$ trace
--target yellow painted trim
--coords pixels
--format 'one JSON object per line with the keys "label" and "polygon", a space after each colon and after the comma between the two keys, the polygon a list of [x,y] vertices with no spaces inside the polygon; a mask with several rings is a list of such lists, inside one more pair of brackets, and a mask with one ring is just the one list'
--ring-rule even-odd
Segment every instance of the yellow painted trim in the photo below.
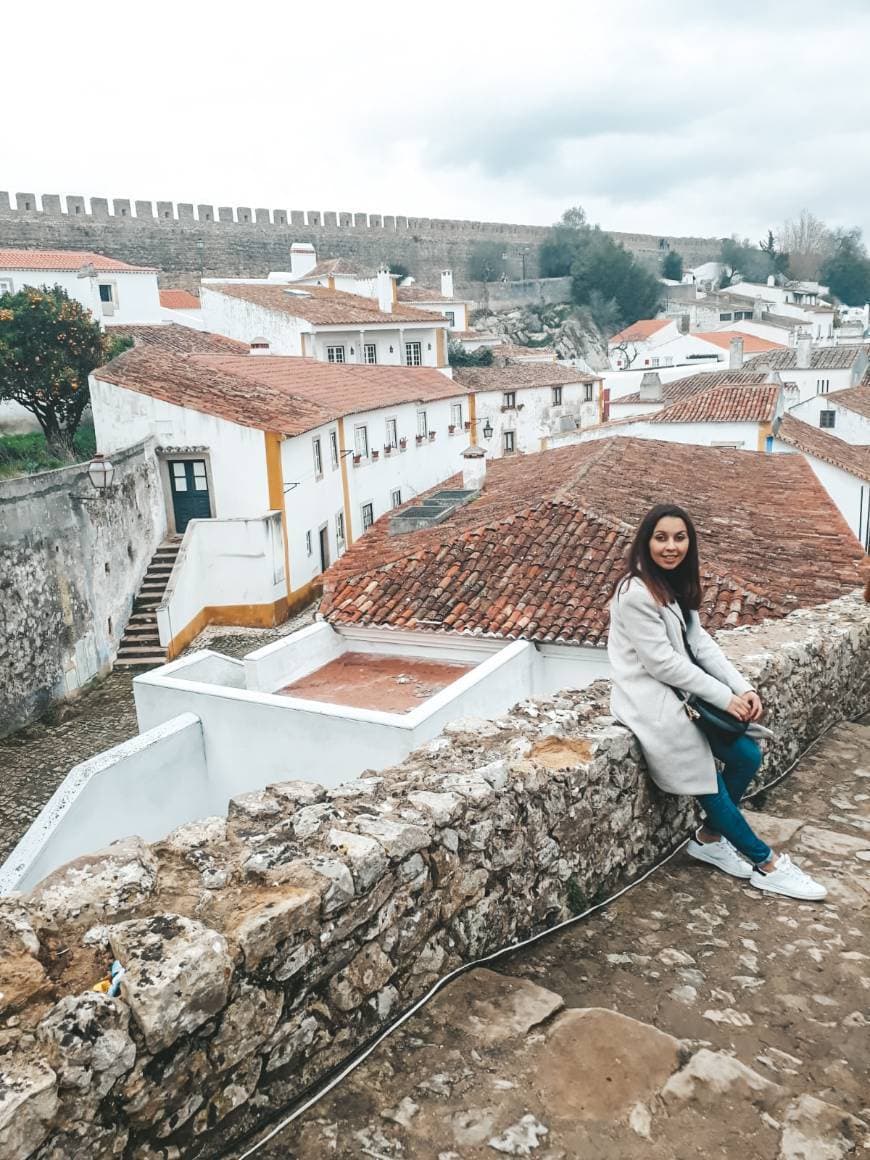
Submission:
{"label": "yellow painted trim", "polygon": [[757,450],[763,452],[766,448],[766,441],[767,437],[772,435],[772,424],[759,424],[758,441]]}
{"label": "yellow painted trim", "polygon": [[344,417],[338,417],[338,432],[343,500],[345,516],[345,538],[347,548],[354,542],[351,516],[349,482],[347,470],[347,462],[348,456],[342,453],[348,450],[345,440]]}
{"label": "yellow painted trim", "polygon": [[446,342],[446,331],[442,329],[436,330],[436,367],[443,367],[447,365]]}
{"label": "yellow painted trim", "polygon": [[548,442],[548,437],[545,436],[540,438],[540,443],[539,450],[544,452],[547,448]]}
{"label": "yellow painted trim", "polygon": [[473,392],[468,395],[468,409],[470,424],[470,442],[472,446],[478,445],[476,406],[476,396]]}
{"label": "yellow painted trim", "polygon": [[283,475],[281,455],[281,447],[283,436],[276,432],[264,431],[267,480],[269,509],[280,511],[285,563],[285,581],[287,594],[291,591],[290,557],[286,507],[283,483]]}
{"label": "yellow painted trim", "polygon": [[394,304],[398,302],[398,278],[391,278],[391,287],[392,301]]}
{"label": "yellow painted trim", "polygon": [[335,289],[335,280],[333,276],[328,276],[327,281],[327,288],[332,291],[336,290]]}

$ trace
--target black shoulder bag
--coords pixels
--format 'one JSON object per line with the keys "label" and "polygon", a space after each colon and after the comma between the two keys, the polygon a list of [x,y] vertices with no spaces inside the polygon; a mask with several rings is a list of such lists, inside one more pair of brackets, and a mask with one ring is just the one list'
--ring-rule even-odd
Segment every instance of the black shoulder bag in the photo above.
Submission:
{"label": "black shoulder bag", "polygon": [[[726,710],[717,707],[695,694],[690,694],[672,687],[682,702],[688,716],[708,738],[721,741],[730,742],[745,734],[749,726],[749,721],[742,721]],[[681,623],[682,636],[688,659],[699,668],[703,669],[696,658],[689,644],[685,626]]]}

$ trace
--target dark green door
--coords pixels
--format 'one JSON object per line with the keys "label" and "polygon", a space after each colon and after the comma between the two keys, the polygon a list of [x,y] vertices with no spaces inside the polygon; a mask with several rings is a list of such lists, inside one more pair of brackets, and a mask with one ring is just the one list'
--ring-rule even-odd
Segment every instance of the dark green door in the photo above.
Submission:
{"label": "dark green door", "polygon": [[205,461],[201,460],[190,460],[186,461],[171,461],[170,466],[170,475],[175,528],[178,534],[183,533],[191,519],[211,517],[211,510]]}

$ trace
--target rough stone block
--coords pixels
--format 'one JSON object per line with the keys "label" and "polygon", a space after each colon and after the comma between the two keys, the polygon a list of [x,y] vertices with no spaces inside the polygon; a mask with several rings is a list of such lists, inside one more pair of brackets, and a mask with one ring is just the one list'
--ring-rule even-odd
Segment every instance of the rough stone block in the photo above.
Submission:
{"label": "rough stone block", "polygon": [[356,830],[360,833],[376,840],[383,848],[390,859],[401,860],[418,851],[426,848],[431,844],[432,838],[428,831],[422,827],[384,817],[372,815],[357,815],[353,823]]}
{"label": "rough stone block", "polygon": [[113,953],[127,970],[121,982],[121,993],[144,1037],[150,1052],[162,1051],[219,1013],[226,1005],[233,968],[225,938],[198,922],[174,914],[159,914],[150,918],[133,920],[110,927],[109,938]]}
{"label": "rough stone block", "polygon": [[344,227],[352,226],[353,222],[353,215],[346,212],[340,212],[338,216],[339,220],[339,226]]}
{"label": "rough stone block", "polygon": [[67,213],[70,216],[86,216],[86,205],[84,197],[76,195],[67,195],[66,199]]}
{"label": "rough stone block", "polygon": [[39,1026],[37,1036],[45,1054],[46,1059],[57,1075],[60,1087],[75,1090],[90,1101],[97,1101],[107,1094],[117,1080],[132,1068],[135,1061],[136,1049],[128,1030],[130,1010],[123,1002],[99,993],[86,992],[78,996],[69,995],[59,1001]]}
{"label": "rough stone block", "polygon": [[382,220],[381,215],[371,214],[369,217],[369,228],[382,228]]}
{"label": "rough stone block", "polygon": [[36,195],[33,193],[24,192],[22,193],[16,193],[16,205],[19,212],[36,212],[37,208]]}
{"label": "rough stone block", "polygon": [[177,207],[177,214],[179,222],[181,220],[190,221],[194,220],[194,208],[192,203],[179,203]]}
{"label": "rough stone block", "polygon": [[387,860],[383,847],[375,840],[351,832],[334,829],[328,833],[327,845],[342,854],[349,865],[357,891],[367,891],[387,869]]}
{"label": "rough stone block", "polygon": [[231,1068],[263,1045],[273,1033],[280,1019],[284,1001],[283,992],[269,990],[243,983],[237,996],[233,998],[223,1015],[219,1029],[208,1045],[208,1056],[213,1066],[221,1071]]}
{"label": "rough stone block", "polygon": [[108,199],[104,198],[98,198],[92,197],[90,200],[91,212],[92,216],[101,219],[108,219],[109,215],[109,206]]}
{"label": "rough stone block", "polygon": [[174,220],[175,215],[174,210],[174,203],[166,201],[158,201],[156,204],[156,215],[159,220]]}
{"label": "rough stone block", "polygon": [[129,199],[113,199],[113,213],[116,218],[124,217],[129,218],[131,215],[131,203]]}
{"label": "rough stone block", "polygon": [[294,779],[273,784],[267,787],[269,793],[272,797],[293,808],[299,808],[324,801],[326,794],[326,789],[322,784],[298,779]]}
{"label": "rough stone block", "polygon": [[33,1155],[49,1134],[51,1122],[58,1108],[57,1083],[55,1073],[44,1063],[38,1060],[27,1062],[5,1057],[0,1062],[0,1155],[6,1160],[25,1160]]}
{"label": "rough stone block", "polygon": [[297,210],[290,210],[290,215],[291,224],[295,225],[304,226],[306,223],[306,218],[305,211]]}
{"label": "rough stone block", "polygon": [[252,220],[252,212],[250,207],[243,206],[241,207],[237,207],[236,212],[236,220],[240,223],[250,223]]}
{"label": "rough stone block", "polygon": [[360,213],[358,212],[353,214],[354,220],[354,226],[360,228],[368,228],[368,215],[365,213]]}
{"label": "rough stone block", "polygon": [[42,212],[45,214],[58,215],[62,212],[60,195],[55,194],[42,194]]}
{"label": "rough stone block", "polygon": [[49,981],[37,956],[41,947],[25,910],[13,895],[0,900],[0,993],[0,1015],[6,1016],[48,990]]}
{"label": "rough stone block", "polygon": [[10,199],[8,191],[0,191],[0,211],[10,211]]}
{"label": "rough stone block", "polygon": [[323,214],[323,220],[322,224],[327,227],[337,227],[337,216],[335,211],[325,211]]}
{"label": "rough stone block", "polygon": [[154,209],[152,201],[135,200],[135,211],[137,219],[151,219],[154,215]]}
{"label": "rough stone block", "polygon": [[385,215],[382,220],[382,225],[385,230],[395,230],[396,226],[396,219],[394,215]]}
{"label": "rough stone block", "polygon": [[208,204],[200,203],[197,207],[197,217],[200,222],[214,222],[214,207]]}
{"label": "rough stone block", "polygon": [[218,217],[220,222],[232,222],[235,220],[233,208],[224,206],[218,208]]}
{"label": "rough stone block", "polygon": [[321,223],[321,216],[320,211],[309,211],[307,213],[307,224],[310,226],[319,226]]}
{"label": "rough stone block", "polygon": [[239,943],[248,970],[254,970],[274,954],[279,944],[298,931],[311,930],[318,924],[321,896],[317,890],[284,886],[274,888],[254,905],[242,910],[237,919],[227,929],[228,935]]}
{"label": "rough stone block", "polygon": [[272,209],[272,220],[275,225],[286,225],[288,221],[288,213],[286,209]]}

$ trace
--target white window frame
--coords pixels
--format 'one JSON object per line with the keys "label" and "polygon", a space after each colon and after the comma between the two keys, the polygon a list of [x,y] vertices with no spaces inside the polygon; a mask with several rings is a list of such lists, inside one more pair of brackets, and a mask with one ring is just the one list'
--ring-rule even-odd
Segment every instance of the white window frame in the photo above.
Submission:
{"label": "white window frame", "polygon": [[503,393],[503,407],[510,409],[516,409],[517,404],[516,401],[516,390],[510,390]]}
{"label": "white window frame", "polygon": [[417,435],[425,439],[428,433],[428,427],[427,412],[424,410],[418,410],[416,414],[417,416]]}
{"label": "white window frame", "polygon": [[450,328],[455,328],[455,311],[451,310],[444,310],[444,316],[447,320]]}
{"label": "white window frame", "polygon": [[363,346],[363,362],[367,365],[376,365],[378,361],[377,356],[377,347],[376,343],[365,343]]}
{"label": "white window frame", "polygon": [[385,446],[391,449],[398,449],[398,431],[396,418],[387,418],[385,422],[386,434],[386,441]]}
{"label": "white window frame", "polygon": [[516,450],[516,432],[512,430],[505,430],[502,434],[502,446],[503,454],[513,454]]}
{"label": "white window frame", "polygon": [[[98,292],[100,301],[102,306],[117,306],[117,289],[115,283],[103,281],[98,283]],[[104,288],[109,290],[109,298],[103,298],[102,292]]]}
{"label": "white window frame", "polygon": [[328,436],[329,440],[331,464],[333,469],[337,469],[339,465],[339,459],[338,434],[336,429],[330,429]]}
{"label": "white window frame", "polygon": [[346,353],[344,345],[335,344],[326,346],[327,362],[334,364],[344,364],[346,361]]}
{"label": "white window frame", "polygon": [[346,548],[346,536],[344,514],[344,510],[335,513],[335,533],[336,539],[337,557],[340,557],[344,552]]}
{"label": "white window frame", "polygon": [[355,425],[354,432],[354,446],[355,454],[367,459],[369,455],[369,445],[367,427],[365,424]]}
{"label": "white window frame", "polygon": [[423,366],[422,355],[422,341],[407,341],[405,344],[405,366]]}
{"label": "white window frame", "polygon": [[558,406],[562,405],[563,393],[563,388],[560,386],[554,386],[552,389],[551,405]]}
{"label": "white window frame", "polygon": [[462,403],[451,403],[451,415],[450,424],[457,429],[462,427],[463,423],[462,410]]}
{"label": "white window frame", "polygon": [[401,488],[391,489],[390,498],[391,508],[395,509],[401,506],[402,502]]}
{"label": "white window frame", "polygon": [[363,533],[371,527],[375,521],[374,506],[373,501],[368,501],[360,505],[361,517],[361,524]]}
{"label": "white window frame", "polygon": [[305,534],[305,540],[306,554],[308,557],[312,556],[313,552],[312,531],[308,529]]}
{"label": "white window frame", "polygon": [[584,401],[589,402],[594,401],[594,383],[584,383]]}
{"label": "white window frame", "polygon": [[314,461],[315,474],[315,478],[322,478],[323,474],[323,466],[322,445],[320,437],[313,437],[312,442],[312,449]]}
{"label": "white window frame", "polygon": [[14,294],[13,283],[13,279],[5,277],[0,277],[0,295],[7,294]]}

